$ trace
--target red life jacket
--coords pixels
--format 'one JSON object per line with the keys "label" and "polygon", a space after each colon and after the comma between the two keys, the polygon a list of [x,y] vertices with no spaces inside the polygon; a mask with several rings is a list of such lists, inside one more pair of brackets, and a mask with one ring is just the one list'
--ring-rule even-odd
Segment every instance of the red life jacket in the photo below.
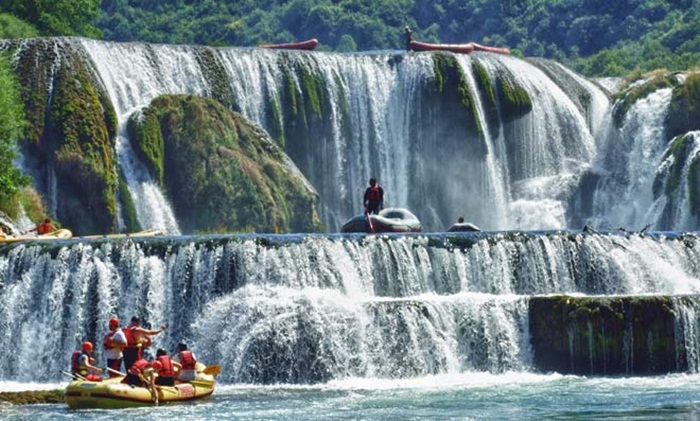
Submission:
{"label": "red life jacket", "polygon": [[94,361],[89,355],[85,353],[81,350],[75,350],[71,357],[71,364],[72,372],[79,374],[84,377],[88,375],[88,371],[87,366],[79,364],[83,355],[87,355],[89,361]]}
{"label": "red life jacket", "polygon": [[192,352],[188,350],[184,350],[179,352],[180,362],[183,370],[194,370],[197,362]]}
{"label": "red life jacket", "polygon": [[141,346],[141,342],[136,340],[134,331],[135,327],[134,326],[130,326],[122,329],[127,341],[127,348],[136,348]]}
{"label": "red life jacket", "polygon": [[79,350],[75,350],[72,355],[71,358],[71,368],[73,373],[76,373],[80,371],[79,361],[79,357],[82,355],[82,351]]}
{"label": "red life jacket", "polygon": [[151,364],[148,360],[144,359],[140,359],[133,363],[133,364],[129,369],[132,373],[137,375],[143,373],[143,372],[147,367],[151,366]]}
{"label": "red life jacket", "polygon": [[103,342],[103,345],[105,349],[111,349],[115,347],[110,344],[112,337],[116,331],[112,332],[111,332],[105,335]]}
{"label": "red life jacket", "polygon": [[41,223],[37,228],[37,233],[41,235],[50,233],[53,229],[52,225],[49,223]]}
{"label": "red life jacket", "polygon": [[162,355],[156,358],[157,361],[161,362],[162,368],[158,374],[161,377],[175,377],[175,372],[171,357],[166,355]]}
{"label": "red life jacket", "polygon": [[382,196],[379,185],[375,185],[374,187],[369,188],[367,196],[367,200],[373,202],[378,202],[382,200]]}

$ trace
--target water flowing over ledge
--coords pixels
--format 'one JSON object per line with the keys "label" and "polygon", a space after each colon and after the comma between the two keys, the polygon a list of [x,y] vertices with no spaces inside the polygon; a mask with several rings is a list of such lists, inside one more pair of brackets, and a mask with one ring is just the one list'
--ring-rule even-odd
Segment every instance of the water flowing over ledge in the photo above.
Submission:
{"label": "water flowing over ledge", "polygon": [[[615,362],[630,373],[655,372],[653,367],[682,371],[697,371],[697,293],[700,289],[698,236],[692,233],[604,234],[559,231],[366,236],[316,235],[230,235],[118,240],[71,240],[0,247],[0,347],[15,350],[0,361],[0,378],[24,381],[55,380],[78,342],[86,338],[100,342],[112,313],[125,319],[137,313],[152,325],[168,324],[168,331],[157,337],[155,346],[172,349],[179,340],[187,339],[202,359],[223,364],[223,382],[288,383],[313,383],[348,377],[409,378],[424,375],[473,371],[491,372],[548,370],[540,358],[544,346],[533,301],[552,308],[562,304],[561,293],[573,300],[569,311],[577,314],[570,323],[560,325],[559,336],[548,340],[547,347],[558,341],[563,359],[596,358],[582,342],[608,322],[583,318],[591,300],[622,300],[606,306],[624,319],[635,302],[657,300],[653,308],[668,308],[666,321],[655,328],[655,338],[671,333],[656,357],[666,362],[652,367]],[[600,366],[590,364],[584,369],[599,374],[614,373],[609,355]],[[630,319],[611,338],[646,328]],[[582,372],[580,363],[557,365],[564,372]],[[621,349],[619,361],[649,349]]]}

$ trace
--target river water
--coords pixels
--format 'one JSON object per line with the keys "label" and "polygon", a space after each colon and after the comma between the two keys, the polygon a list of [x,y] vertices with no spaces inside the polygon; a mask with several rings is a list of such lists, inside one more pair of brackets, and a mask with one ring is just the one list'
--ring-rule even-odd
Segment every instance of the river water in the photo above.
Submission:
{"label": "river water", "polygon": [[[568,376],[554,374],[508,373],[497,375],[482,373],[464,374],[452,376],[432,376],[409,380],[351,379],[307,386],[285,384],[270,386],[246,385],[220,385],[209,400],[193,404],[117,410],[71,410],[64,404],[18,406],[0,406],[0,419],[9,421],[42,419],[63,420],[185,419],[190,420],[409,420],[429,419],[442,420],[537,420],[541,419],[574,420],[700,420],[700,375],[677,374],[664,376],[611,378]],[[24,389],[21,384],[0,384],[0,390]]]}

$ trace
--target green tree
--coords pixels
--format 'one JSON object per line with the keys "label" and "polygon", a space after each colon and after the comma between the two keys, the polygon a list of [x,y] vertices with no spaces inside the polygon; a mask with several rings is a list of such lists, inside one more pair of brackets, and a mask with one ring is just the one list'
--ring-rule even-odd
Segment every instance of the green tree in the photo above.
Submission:
{"label": "green tree", "polygon": [[19,92],[19,85],[11,68],[9,57],[0,54],[0,209],[11,215],[17,215],[17,201],[20,192],[19,188],[28,184],[29,180],[22,172],[13,165],[13,161],[17,158],[17,142],[21,139],[26,123],[24,119],[23,108]]}
{"label": "green tree", "polygon": [[84,36],[96,38],[101,38],[101,31],[91,23],[101,15],[100,0],[3,0],[0,4],[0,12],[10,13],[37,28],[43,36]]}

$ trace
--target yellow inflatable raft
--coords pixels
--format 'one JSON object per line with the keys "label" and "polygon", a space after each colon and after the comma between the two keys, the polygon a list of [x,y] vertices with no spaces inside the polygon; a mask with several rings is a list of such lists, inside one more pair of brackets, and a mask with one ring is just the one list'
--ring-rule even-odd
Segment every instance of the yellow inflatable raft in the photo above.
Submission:
{"label": "yellow inflatable raft", "polygon": [[4,238],[0,237],[0,243],[12,243],[22,241],[50,240],[70,239],[72,236],[72,232],[67,229],[59,229],[47,234],[37,235],[31,235],[27,234],[16,236],[7,235]]}
{"label": "yellow inflatable raft", "polygon": [[124,238],[147,237],[160,236],[164,235],[163,231],[155,229],[148,229],[150,230],[139,231],[139,232],[117,234],[95,235],[82,236],[81,239],[90,239],[113,238]]}
{"label": "yellow inflatable raft", "polygon": [[65,401],[71,409],[102,408],[123,408],[159,405],[203,399],[209,397],[214,391],[215,381],[212,375],[199,374],[197,380],[190,382],[177,384],[173,386],[155,386],[154,390],[144,387],[137,387],[122,383],[123,377],[116,377],[97,382],[82,380],[75,380],[68,384],[65,391]]}

